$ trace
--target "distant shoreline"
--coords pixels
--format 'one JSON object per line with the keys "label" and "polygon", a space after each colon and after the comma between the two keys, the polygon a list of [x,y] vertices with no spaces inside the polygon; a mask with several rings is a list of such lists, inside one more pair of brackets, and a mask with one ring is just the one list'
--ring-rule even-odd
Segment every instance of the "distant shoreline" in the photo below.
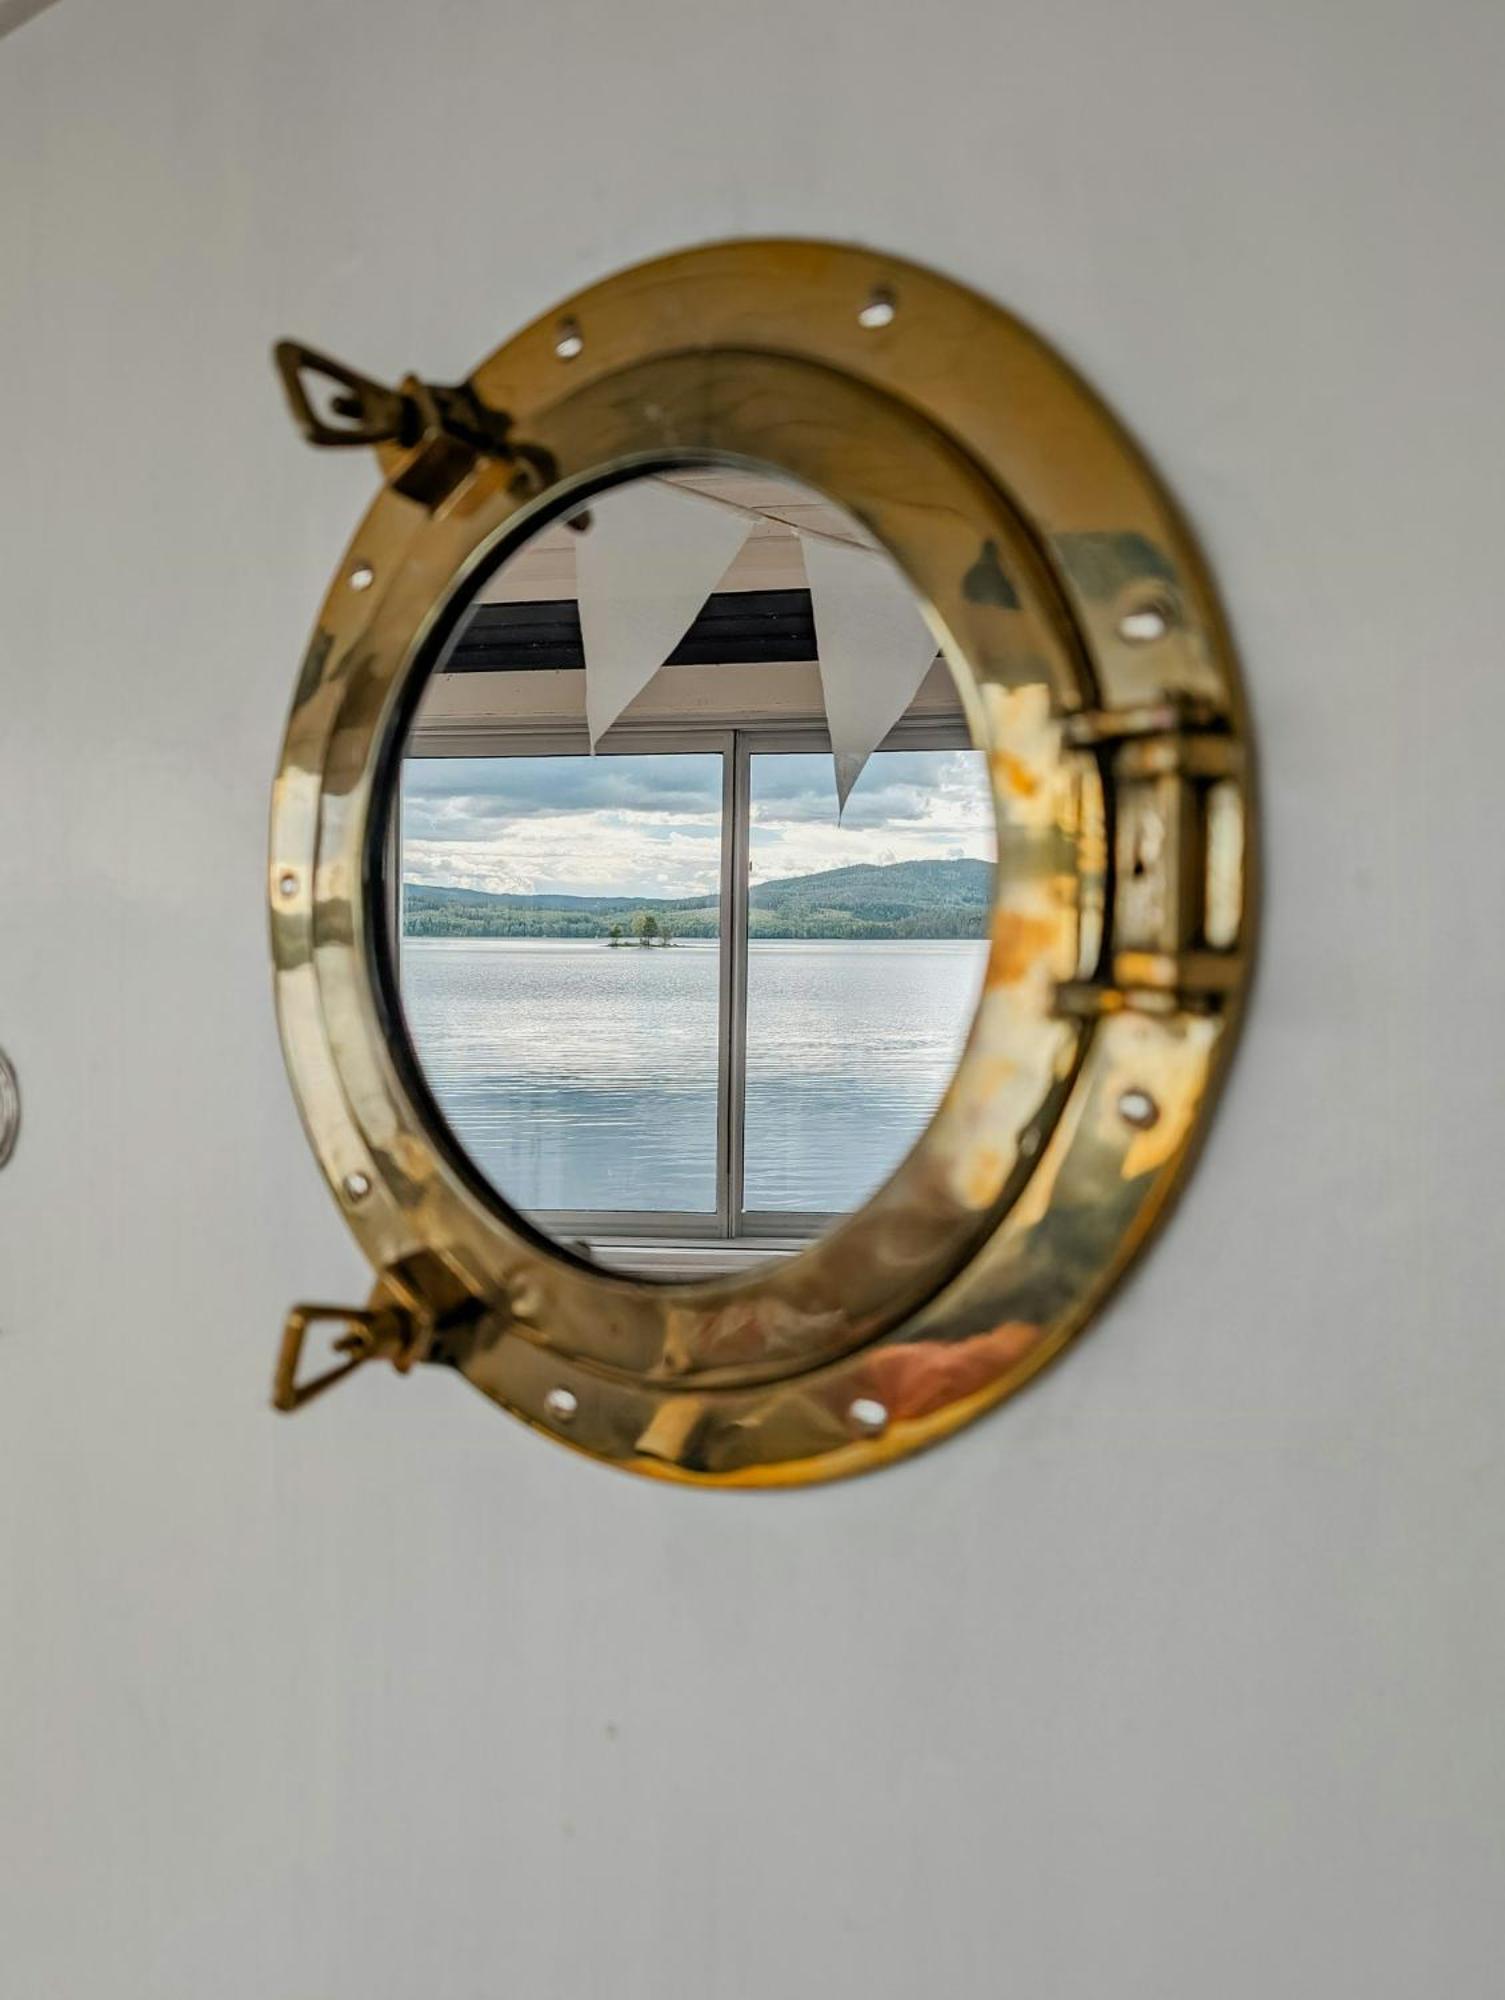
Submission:
{"label": "distant shoreline", "polygon": [[[756,884],[748,894],[751,939],[840,941],[976,941],[987,935],[993,880],[992,864],[972,856],[874,865],[864,864]],[[412,938],[616,941],[624,948],[641,946],[644,933],[650,946],[717,938],[720,928],[719,896],[711,894],[676,899],[626,896],[607,897],[489,892],[441,884],[405,882],[403,935]]]}
{"label": "distant shoreline", "polygon": [[[508,935],[492,936],[472,930],[451,933],[404,931],[403,943],[493,943],[513,945],[572,945],[609,950],[616,949],[609,938],[589,936]],[[750,944],[776,943],[897,944],[970,944],[987,942],[985,931],[975,935],[934,937],[922,936],[830,937],[803,934],[796,936],[762,933],[750,937]],[[717,934],[673,938],[669,942],[670,949],[713,947],[720,941]],[[624,956],[657,956],[663,947],[641,948],[636,940],[623,940],[619,948]]]}

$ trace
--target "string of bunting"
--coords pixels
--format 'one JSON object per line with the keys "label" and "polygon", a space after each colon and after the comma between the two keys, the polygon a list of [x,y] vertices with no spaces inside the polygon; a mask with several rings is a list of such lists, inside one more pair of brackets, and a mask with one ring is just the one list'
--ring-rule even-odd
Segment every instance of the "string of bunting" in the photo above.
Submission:
{"label": "string of bunting", "polygon": [[[592,501],[590,530],[576,541],[577,591],[585,661],[587,721],[592,749],[679,644],[737,557],[756,524],[781,517],[659,479],[608,492]],[[870,755],[907,710],[937,654],[936,642],[908,585],[886,553],[850,540],[784,521],[798,539],[810,591],[823,699],[831,738],[839,816]]]}

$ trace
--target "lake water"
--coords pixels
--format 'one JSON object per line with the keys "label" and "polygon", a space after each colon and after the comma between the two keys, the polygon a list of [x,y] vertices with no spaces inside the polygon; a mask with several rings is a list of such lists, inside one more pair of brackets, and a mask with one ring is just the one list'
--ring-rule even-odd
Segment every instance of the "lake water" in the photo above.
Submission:
{"label": "lake water", "polygon": [[[402,988],[411,1033],[431,1088],[455,1133],[488,1179],[520,1209],[715,1211],[718,945],[685,942],[668,949],[545,940],[405,939],[402,946]],[[749,958],[745,1203],[752,1210],[835,1212],[856,1206],[884,1179],[923,1129],[952,1071],[980,989],[986,946],[972,941],[839,942],[754,941]]]}

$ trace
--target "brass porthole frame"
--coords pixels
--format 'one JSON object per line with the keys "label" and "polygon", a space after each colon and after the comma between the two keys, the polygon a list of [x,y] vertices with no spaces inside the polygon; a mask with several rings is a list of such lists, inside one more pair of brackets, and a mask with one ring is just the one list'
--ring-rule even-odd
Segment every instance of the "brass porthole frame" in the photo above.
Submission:
{"label": "brass porthole frame", "polygon": [[[278,350],[296,414],[315,443],[374,445],[385,477],[326,595],[295,695],[274,791],[268,888],[279,1022],[290,1075],[316,1155],[378,1279],[365,1308],[298,1307],[285,1334],[274,1400],[291,1409],[367,1358],[447,1364],[535,1428],[594,1456],[658,1478],[743,1486],[805,1483],[864,1470],[935,1442],[1013,1392],[1071,1339],[1147,1238],[1190,1161],[1228,1057],[1249,980],[1254,827],[1247,721],[1237,668],[1211,584],[1188,531],[1142,455],[1096,397],[1045,343],[1004,310],[939,274],[865,249],[804,241],[747,241],[695,249],[626,271],[583,292],[506,342],[457,389],[408,380],[392,391],[299,348]],[[666,1285],[603,1271],[544,1239],[479,1184],[436,1121],[390,1002],[377,876],[386,780],[420,683],[477,578],[544,520],[610,482],[685,460],[772,467],[838,500],[888,547],[924,603],[991,771],[1000,855],[985,992],[955,1079],[916,1147],[864,1209],[770,1273]],[[344,1363],[308,1385],[297,1380],[306,1328],[319,1317],[342,1323]],[[323,372],[342,388],[332,416],[319,416],[305,382]]]}

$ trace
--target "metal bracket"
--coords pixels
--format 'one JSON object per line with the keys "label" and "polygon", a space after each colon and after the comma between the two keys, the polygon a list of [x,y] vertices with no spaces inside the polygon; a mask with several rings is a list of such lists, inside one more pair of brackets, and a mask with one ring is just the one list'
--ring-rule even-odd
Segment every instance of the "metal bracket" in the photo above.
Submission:
{"label": "metal bracket", "polygon": [[1065,719],[1066,746],[1098,757],[1114,813],[1111,956],[1100,978],[1064,983],[1057,991],[1057,1007],[1066,1014],[1097,1015],[1129,1009],[1159,1014],[1216,1009],[1240,985],[1245,967],[1238,926],[1243,902],[1244,832],[1241,780],[1245,766],[1244,744],[1228,732],[1227,718],[1203,703],[1179,697],[1120,711],[1085,711]]}
{"label": "metal bracket", "polygon": [[[371,1360],[387,1359],[399,1373],[407,1373],[427,1352],[428,1330],[403,1306],[390,1302],[359,1308],[304,1303],[293,1308],[287,1317],[274,1379],[272,1402],[275,1409],[286,1414],[297,1410]],[[296,1380],[309,1327],[321,1321],[343,1324],[348,1331],[331,1345],[345,1359],[303,1383]]]}
{"label": "metal bracket", "polygon": [[[520,494],[533,493],[552,483],[557,471],[551,455],[542,448],[513,438],[511,416],[486,405],[470,382],[452,386],[429,384],[410,374],[393,390],[341,362],[294,341],[278,341],[273,354],[295,422],[310,443],[323,448],[370,447],[377,450],[390,486],[433,511],[483,457],[514,467],[513,489]],[[328,414],[322,414],[311,392],[309,378],[321,378],[338,392],[327,398]]]}

